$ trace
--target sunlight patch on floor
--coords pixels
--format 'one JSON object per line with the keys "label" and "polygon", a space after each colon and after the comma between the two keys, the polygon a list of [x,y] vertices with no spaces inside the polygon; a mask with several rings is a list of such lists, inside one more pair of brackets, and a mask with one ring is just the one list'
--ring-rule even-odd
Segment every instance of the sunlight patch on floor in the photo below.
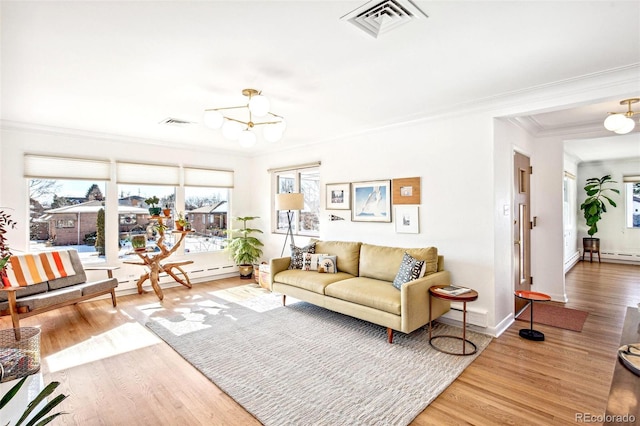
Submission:
{"label": "sunlight patch on floor", "polygon": [[273,293],[255,284],[250,284],[242,286],[236,287],[210,292],[209,294],[222,299],[242,306],[257,312],[265,312],[282,306],[280,296]]}
{"label": "sunlight patch on floor", "polygon": [[138,322],[129,322],[99,335],[90,337],[92,338],[49,356],[43,361],[47,363],[50,372],[55,372],[107,358],[156,344],[162,341]]}

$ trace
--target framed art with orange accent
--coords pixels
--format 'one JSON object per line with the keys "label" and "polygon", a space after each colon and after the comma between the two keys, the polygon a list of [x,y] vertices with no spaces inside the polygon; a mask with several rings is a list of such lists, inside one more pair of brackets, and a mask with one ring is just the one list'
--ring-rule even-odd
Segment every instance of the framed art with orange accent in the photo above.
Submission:
{"label": "framed art with orange accent", "polygon": [[403,204],[421,204],[420,197],[421,192],[420,183],[420,177],[414,177],[412,178],[403,178],[393,179],[392,184],[392,192],[393,196],[392,200],[394,205]]}

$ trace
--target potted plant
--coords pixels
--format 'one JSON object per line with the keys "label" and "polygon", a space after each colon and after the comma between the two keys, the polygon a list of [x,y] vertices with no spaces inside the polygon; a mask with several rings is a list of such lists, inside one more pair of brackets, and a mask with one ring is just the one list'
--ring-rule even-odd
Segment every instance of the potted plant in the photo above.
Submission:
{"label": "potted plant", "polygon": [[165,206],[163,210],[162,211],[165,217],[169,218],[171,214],[171,210],[168,204],[165,204]]}
{"label": "potted plant", "polygon": [[178,215],[177,219],[175,221],[176,230],[179,231],[183,231],[184,229],[184,227],[187,222],[187,221],[184,216],[183,212],[179,212]]}
{"label": "potted plant", "polygon": [[7,264],[12,253],[9,248],[5,235],[8,229],[14,229],[16,226],[16,222],[11,219],[11,215],[7,213],[3,210],[0,210],[0,281],[4,286],[6,283],[6,275],[5,268]]}
{"label": "potted plant", "polygon": [[149,206],[148,208],[150,216],[159,216],[161,212],[161,208],[157,206],[160,200],[157,196],[153,196],[146,199],[145,198],[145,203]]}
{"label": "potted plant", "polygon": [[606,175],[600,178],[590,178],[586,180],[585,190],[587,197],[579,208],[584,211],[584,217],[589,228],[587,232],[589,237],[583,237],[583,247],[584,251],[595,252],[599,253],[600,247],[600,239],[593,237],[598,231],[597,224],[602,217],[602,214],[607,212],[605,201],[613,207],[617,207],[616,203],[606,194],[610,191],[619,194],[619,190],[605,185],[617,183],[611,179],[611,175]]}
{"label": "potted plant", "polygon": [[248,217],[237,217],[233,219],[242,222],[242,228],[232,230],[230,240],[228,246],[231,255],[235,262],[239,267],[241,279],[250,279],[254,269],[254,265],[262,255],[262,249],[263,243],[251,234],[263,232],[261,230],[247,227],[247,222],[260,218],[258,217],[246,216]]}

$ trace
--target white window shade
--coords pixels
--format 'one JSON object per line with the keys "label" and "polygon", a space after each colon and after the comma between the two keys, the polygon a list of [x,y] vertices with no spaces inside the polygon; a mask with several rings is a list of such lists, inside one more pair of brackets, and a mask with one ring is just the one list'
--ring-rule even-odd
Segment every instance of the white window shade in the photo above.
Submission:
{"label": "white window shade", "polygon": [[629,176],[623,176],[623,182],[628,183],[636,183],[640,182],[640,175],[631,175]]}
{"label": "white window shade", "polygon": [[119,162],[116,165],[116,179],[118,184],[140,184],[159,185],[180,186],[180,168],[176,166],[131,163]]}
{"label": "white window shade", "polygon": [[110,180],[111,165],[109,161],[74,158],[54,157],[25,154],[24,159],[24,177],[29,178],[55,179]]}
{"label": "white window shade", "polygon": [[234,172],[232,171],[215,170],[211,169],[189,168],[184,167],[184,185],[187,186],[210,187],[227,188],[233,188],[234,184]]}

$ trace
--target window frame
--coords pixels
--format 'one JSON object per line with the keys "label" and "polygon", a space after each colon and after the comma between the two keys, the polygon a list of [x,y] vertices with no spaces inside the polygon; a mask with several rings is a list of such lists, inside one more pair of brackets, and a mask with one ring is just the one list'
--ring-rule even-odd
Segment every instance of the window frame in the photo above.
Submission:
{"label": "window frame", "polygon": [[289,189],[293,192],[301,192],[302,183],[302,174],[315,171],[318,176],[317,209],[318,223],[318,230],[315,232],[301,229],[301,210],[292,211],[293,215],[292,222],[292,233],[296,236],[319,237],[320,233],[319,219],[322,206],[321,204],[320,166],[320,162],[303,165],[279,168],[280,169],[270,170],[272,179],[271,198],[272,202],[271,209],[271,232],[275,234],[287,235],[288,225],[281,228],[278,226],[280,222],[280,215],[275,204],[276,195],[280,193],[280,177],[284,175],[293,175],[293,187]]}

